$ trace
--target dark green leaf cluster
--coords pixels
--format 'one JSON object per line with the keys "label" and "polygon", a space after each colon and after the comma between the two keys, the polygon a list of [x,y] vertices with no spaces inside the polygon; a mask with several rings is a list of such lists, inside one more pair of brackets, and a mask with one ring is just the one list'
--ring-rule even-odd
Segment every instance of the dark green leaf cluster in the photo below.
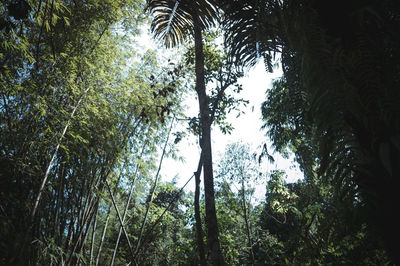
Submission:
{"label": "dark green leaf cluster", "polygon": [[302,181],[287,184],[284,180],[285,176],[283,171],[272,171],[267,184],[266,202],[259,217],[260,235],[261,240],[255,248],[256,256],[260,264],[289,264],[310,265],[314,264],[323,265],[339,265],[346,264],[379,265],[388,264],[390,261],[381,242],[368,233],[367,226],[363,217],[364,213],[362,203],[353,199],[357,196],[342,198],[334,194],[332,186],[325,182],[313,181]]}
{"label": "dark green leaf cluster", "polygon": [[284,77],[268,92],[268,98],[263,107],[266,124],[276,148],[280,151],[284,151],[288,148],[296,153],[296,158],[304,172],[307,179],[318,177],[333,185],[335,193],[342,195],[354,195],[348,191],[358,190],[357,199],[363,202],[365,210],[368,214],[369,234],[378,233],[386,244],[386,248],[397,263],[399,259],[394,235],[399,235],[398,220],[393,213],[400,173],[398,168],[400,155],[398,146],[400,113],[399,107],[399,55],[398,51],[399,41],[395,33],[400,26],[399,15],[400,11],[399,6],[392,1],[338,1],[330,3],[296,0],[298,1],[234,1],[223,6],[226,18],[226,35],[232,55],[238,64],[250,64],[256,60],[259,51],[269,53],[265,58],[268,63],[274,52],[281,51],[281,60]]}

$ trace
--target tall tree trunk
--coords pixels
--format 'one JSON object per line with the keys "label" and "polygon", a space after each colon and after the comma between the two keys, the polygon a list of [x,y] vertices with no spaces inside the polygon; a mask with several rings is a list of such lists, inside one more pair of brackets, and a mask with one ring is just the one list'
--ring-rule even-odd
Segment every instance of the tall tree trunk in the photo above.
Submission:
{"label": "tall tree trunk", "polygon": [[200,20],[197,14],[193,15],[195,42],[195,61],[196,83],[196,89],[198,97],[200,113],[201,135],[201,139],[200,143],[202,151],[203,157],[204,180],[205,198],[206,222],[208,235],[207,240],[209,249],[211,253],[211,257],[213,265],[224,265],[224,261],[221,250],[219,240],[219,236],[215,205],[212,159],[211,138],[211,123],[209,103],[206,93],[204,69],[204,56],[202,38],[202,32]]}
{"label": "tall tree trunk", "polygon": [[248,219],[247,212],[246,202],[245,193],[245,189],[244,180],[243,177],[241,181],[242,189],[242,200],[244,217],[245,221],[246,231],[248,239],[249,256],[251,261],[253,266],[255,263],[255,261],[253,249],[253,244],[251,236],[251,232]]}
{"label": "tall tree trunk", "polygon": [[77,220],[75,225],[76,227],[76,231],[73,238],[70,242],[71,242],[72,246],[69,246],[68,250],[70,250],[68,259],[66,263],[66,265],[76,265],[79,260],[80,259],[75,256],[76,253],[80,253],[85,240],[87,231],[84,230],[85,225],[89,225],[91,220],[93,216],[97,211],[98,204],[97,200],[87,205],[88,211],[80,225]]}
{"label": "tall tree trunk", "polygon": [[[122,234],[123,227],[122,226],[124,225],[120,225],[120,226],[116,242],[113,253],[112,259],[110,265],[111,266],[113,266],[115,259],[116,254],[118,249],[120,238]],[[130,201],[134,186],[134,181],[132,181],[132,182],[129,194],[126,205],[124,211],[122,220],[122,224],[126,223],[125,222],[127,211],[128,210]]]}
{"label": "tall tree trunk", "polygon": [[[86,220],[83,232],[82,241],[80,246],[78,250],[77,249],[77,253],[82,254],[88,235],[91,222],[93,220],[93,216],[95,219],[97,215],[98,205],[98,201],[96,200],[94,204],[94,209],[88,215],[88,219]],[[81,258],[78,258],[78,262],[80,266],[82,263]]]}
{"label": "tall tree trunk", "polygon": [[195,177],[195,189],[194,202],[195,214],[196,230],[197,246],[198,244],[199,253],[200,265],[202,266],[206,266],[205,248],[204,245],[203,238],[202,223],[200,213],[200,206],[199,202],[200,194],[200,178],[202,166],[203,166],[202,153],[201,153],[198,165],[197,171],[194,173]]}

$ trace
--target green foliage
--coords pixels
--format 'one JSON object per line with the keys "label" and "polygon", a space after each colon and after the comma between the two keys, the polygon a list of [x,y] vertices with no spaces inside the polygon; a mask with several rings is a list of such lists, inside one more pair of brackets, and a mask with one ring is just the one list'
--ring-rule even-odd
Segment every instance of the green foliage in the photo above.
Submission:
{"label": "green foliage", "polygon": [[396,264],[399,260],[398,253],[395,249],[398,232],[398,221],[393,212],[396,192],[391,188],[398,187],[399,171],[394,165],[398,165],[400,154],[394,140],[399,137],[399,107],[398,83],[399,79],[398,54],[399,39],[393,35],[394,29],[399,28],[399,6],[390,1],[376,2],[342,1],[326,4],[319,1],[242,1],[231,4],[227,1],[221,5],[225,12],[226,38],[230,48],[231,54],[239,65],[253,64],[260,55],[264,55],[268,67],[275,52],[280,52],[284,77],[275,83],[263,108],[263,113],[269,133],[277,150],[284,151],[288,148],[293,151],[307,179],[322,178],[334,187],[335,193],[345,197],[354,197],[354,190],[358,193],[356,198],[364,203],[365,212],[371,213],[367,220],[369,234],[378,234],[384,241]]}
{"label": "green foliage", "polygon": [[255,161],[254,157],[251,153],[249,145],[241,142],[235,142],[227,145],[224,156],[218,163],[217,177],[221,178],[226,181],[240,185],[241,185],[243,180],[247,184],[251,181],[255,182],[259,179],[258,166]]}
{"label": "green foliage", "polygon": [[335,196],[332,186],[321,182],[300,181],[296,183],[288,184],[284,182],[284,172],[276,171],[271,173],[267,186],[266,201],[260,216],[259,224],[263,240],[255,249],[260,262],[267,264],[299,264],[303,265],[318,264],[345,264],[357,262],[367,265],[388,264],[389,260],[380,243],[370,235],[368,235],[365,221],[357,213],[363,212],[361,202],[354,201],[354,197],[343,199]]}
{"label": "green foliage", "polygon": [[253,204],[252,205],[254,190],[252,183],[256,183],[260,176],[258,172],[254,156],[251,155],[249,145],[240,142],[231,144],[226,147],[225,153],[219,162],[216,176],[217,178],[217,189],[216,194],[219,225],[220,230],[225,233],[221,235],[221,243],[226,261],[230,265],[254,264],[254,258],[253,243],[255,235],[253,230],[255,225],[256,217]]}
{"label": "green foliage", "polygon": [[[153,264],[160,265],[169,265],[172,263],[179,265],[184,265],[189,261],[193,259],[192,238],[191,230],[188,226],[189,220],[189,214],[181,209],[187,208],[188,200],[187,196],[179,191],[173,184],[169,183],[160,184],[154,200],[151,204],[147,223],[148,225],[143,237],[142,245],[137,256],[137,260],[140,264],[145,265]],[[140,233],[140,224],[146,210],[139,204],[131,211],[132,219],[127,228],[130,235],[135,242]],[[119,255],[119,259],[122,265],[130,260],[129,254],[124,254],[124,247],[128,248],[122,240]],[[159,218],[172,201],[172,206],[166,212],[161,221]],[[114,220],[117,226],[119,223]]]}
{"label": "green foliage", "polygon": [[237,65],[253,66],[260,58],[264,58],[265,66],[268,71],[272,72],[272,60],[276,53],[280,52],[280,47],[282,43],[280,32],[282,29],[280,23],[279,9],[281,4],[280,1],[260,0],[256,1],[220,1],[220,6],[224,13],[222,25],[223,24],[225,41],[230,56]]}
{"label": "green foliage", "polygon": [[[230,134],[233,129],[232,125],[227,120],[227,114],[233,112],[237,112],[237,116],[241,115],[240,105],[244,105],[248,104],[248,100],[236,97],[242,89],[241,84],[238,84],[238,79],[243,77],[243,70],[239,68],[234,67],[233,63],[229,60],[226,52],[221,45],[218,45],[218,38],[221,38],[221,32],[217,30],[213,31],[210,30],[204,34],[204,40],[203,49],[205,60],[205,80],[207,88],[208,100],[211,117],[213,121],[213,125],[217,125],[224,134]],[[194,46],[190,43],[184,55],[184,64],[189,73],[195,73],[195,51]],[[189,127],[197,134],[199,129],[199,119],[193,117],[190,121]],[[190,76],[187,78],[190,80]]]}
{"label": "green foliage", "polygon": [[[129,39],[139,32],[139,26],[143,21],[143,1],[27,1],[32,8],[28,16],[17,20],[10,6],[1,5],[1,31],[0,82],[1,89],[0,112],[0,145],[1,183],[0,196],[2,213],[0,219],[2,226],[0,231],[2,249],[0,259],[2,264],[16,264],[20,258],[26,263],[56,263],[75,264],[79,261],[88,262],[90,248],[84,246],[93,220],[99,208],[99,217],[104,218],[110,202],[105,200],[105,180],[114,180],[117,187],[120,173],[125,184],[129,184],[136,162],[141,165],[139,173],[142,180],[137,184],[139,197],[139,188],[144,186],[145,177],[153,168],[157,144],[162,140],[164,122],[180,112],[177,106],[181,96],[179,73],[168,74],[170,70],[158,65],[149,52],[141,57],[130,46]],[[42,180],[46,180],[35,217],[29,217]],[[147,155],[140,158],[140,148],[145,142],[149,143],[143,152]],[[166,92],[160,97],[154,97],[154,92]],[[132,64],[136,58],[142,64]],[[48,170],[48,179],[43,178]],[[29,245],[34,239],[36,244]]]}
{"label": "green foliage", "polygon": [[[306,178],[295,183],[286,183],[284,171],[272,171],[268,174],[265,201],[256,205],[253,199],[254,189],[252,184],[262,177],[249,147],[240,143],[229,145],[225,155],[218,163],[215,199],[222,250],[227,265],[348,265],[356,263],[366,265],[387,265],[398,262],[397,244],[398,224],[395,209],[399,172],[399,37],[399,6],[391,1],[336,1],[327,8],[318,1],[146,1],[154,18],[151,29],[169,47],[182,43],[197,29],[197,48],[186,48],[183,64],[177,65],[172,61],[161,63],[155,51],[139,52],[131,42],[147,19],[144,9],[146,2],[141,0],[113,1],[15,0],[0,4],[0,264],[78,265],[91,264],[108,265],[114,256],[114,266],[135,263],[142,265],[194,265],[199,263],[195,237],[193,195],[183,193],[172,183],[160,183],[153,193],[152,179],[157,168],[159,146],[166,138],[166,125],[183,114],[180,104],[187,88],[194,87],[194,72],[199,87],[199,54],[204,54],[203,114],[189,120],[189,129],[200,136],[214,123],[226,134],[234,130],[226,119],[228,114],[247,102],[234,96],[243,89],[236,83],[243,75],[243,66],[252,66],[263,56],[267,70],[271,71],[274,57],[279,52],[284,75],[273,83],[262,106],[263,119],[274,149],[284,155],[292,151]],[[175,158],[175,145],[185,136],[185,132],[174,132],[175,139],[167,144],[167,154]],[[218,18],[223,25],[226,46],[216,44],[221,32],[210,29]],[[207,260],[216,262],[216,254],[210,253]],[[141,227],[144,215],[149,215],[143,231]],[[207,222],[203,205],[200,219]],[[263,154],[272,159],[264,144]]]}

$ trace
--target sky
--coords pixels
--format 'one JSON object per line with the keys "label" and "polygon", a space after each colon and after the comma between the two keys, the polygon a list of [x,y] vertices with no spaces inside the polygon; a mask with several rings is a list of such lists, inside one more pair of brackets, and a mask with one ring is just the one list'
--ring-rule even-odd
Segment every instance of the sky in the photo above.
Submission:
{"label": "sky", "polygon": [[[251,68],[239,82],[244,86],[239,96],[250,102],[246,107],[242,106],[241,108],[245,113],[238,117],[236,111],[228,115],[227,119],[232,124],[234,129],[231,134],[223,134],[215,125],[212,129],[211,137],[212,141],[213,158],[214,170],[224,152],[226,145],[232,143],[240,141],[250,144],[251,150],[259,152],[262,145],[267,142],[269,153],[273,150],[266,134],[266,130],[261,129],[263,123],[261,119],[261,104],[266,98],[265,93],[272,85],[272,81],[282,75],[281,69],[277,69],[274,73],[266,73],[262,59],[255,67]],[[164,181],[172,180],[176,176],[176,180],[178,187],[182,186],[193,174],[197,167],[200,151],[195,137],[191,136],[186,138],[178,144],[179,153],[178,154],[184,158],[184,162],[174,160],[170,158],[166,159],[163,165],[161,172]],[[293,182],[303,176],[299,169],[293,164],[293,158],[285,159],[277,153],[272,153],[276,163],[271,164],[265,158],[260,166],[261,171],[265,173],[272,170],[285,170],[288,177],[286,182]],[[187,116],[196,116],[198,109],[198,104],[196,98],[187,99],[185,103],[188,107]],[[266,179],[257,181],[253,186],[255,187],[255,197],[260,199],[264,198]],[[194,190],[194,179],[188,185],[189,190]]]}
{"label": "sky", "polygon": [[[246,113],[237,118],[237,113],[233,112],[227,116],[228,121],[232,124],[234,129],[231,134],[223,134],[217,127],[213,126],[211,135],[212,141],[213,159],[214,169],[225,150],[226,145],[232,143],[240,141],[250,144],[251,150],[260,152],[260,147],[267,143],[269,152],[273,151],[265,130],[261,129],[263,123],[261,119],[261,104],[266,98],[266,91],[271,88],[273,80],[278,78],[283,74],[280,68],[275,69],[273,73],[267,73],[261,59],[255,66],[247,70],[244,76],[238,82],[242,84],[243,89],[238,96],[249,101],[248,107],[241,106],[241,109]],[[178,161],[171,158],[164,159],[160,173],[163,181],[170,181],[175,179],[178,187],[183,186],[196,170],[199,158],[200,152],[196,137],[190,134],[178,144],[178,156],[182,157],[184,161]],[[272,153],[275,161],[272,165],[265,159],[260,166],[261,171],[266,173],[272,170],[285,170],[287,177],[287,182],[294,182],[304,176],[293,161],[293,158],[285,159],[277,153]],[[150,36],[147,30],[143,30],[141,37],[137,40],[144,50],[151,49],[158,51],[162,49],[159,44],[155,43]],[[185,113],[187,117],[197,116],[198,112],[198,103],[196,97],[188,97],[184,103],[187,107]],[[255,197],[260,200],[264,199],[266,179],[262,179],[253,184],[255,188]],[[194,192],[194,180],[193,178],[186,188],[186,191],[190,190]],[[164,55],[165,51],[163,48],[162,52]]]}

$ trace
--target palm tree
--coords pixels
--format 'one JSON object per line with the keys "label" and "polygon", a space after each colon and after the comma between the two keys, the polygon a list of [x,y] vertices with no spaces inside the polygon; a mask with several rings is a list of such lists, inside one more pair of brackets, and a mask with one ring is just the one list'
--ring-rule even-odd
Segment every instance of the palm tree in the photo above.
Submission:
{"label": "palm tree", "polygon": [[216,3],[212,0],[200,0],[196,1],[186,0],[148,0],[148,7],[150,12],[155,16],[151,26],[152,31],[157,38],[164,40],[165,46],[170,47],[175,46],[183,42],[186,37],[190,36],[194,36],[195,50],[195,60],[196,90],[199,102],[200,116],[200,144],[202,151],[202,161],[204,173],[205,202],[206,212],[206,222],[208,235],[207,240],[211,258],[213,265],[223,265],[224,261],[219,242],[219,236],[215,205],[211,141],[211,125],[212,121],[208,98],[206,91],[204,68],[204,59],[202,33],[203,31],[213,25],[217,16]]}
{"label": "palm tree", "polygon": [[371,232],[379,235],[385,243],[395,263],[399,263],[400,259],[397,246],[399,231],[399,219],[396,214],[394,202],[398,201],[397,190],[400,178],[400,126],[399,61],[400,53],[397,48],[400,44],[400,40],[395,33],[400,26],[400,6],[394,1],[338,1],[328,4],[317,1],[244,0],[246,1],[226,1],[224,12],[226,16],[225,25],[233,56],[242,64],[250,64],[262,53],[280,51],[284,76],[282,86],[286,86],[291,98],[290,109],[297,105],[300,111],[291,118],[295,121],[297,134],[299,118],[317,129],[309,132],[316,141],[320,154],[319,177],[334,178],[340,188],[353,187],[361,194],[355,201],[362,201],[369,216]]}

